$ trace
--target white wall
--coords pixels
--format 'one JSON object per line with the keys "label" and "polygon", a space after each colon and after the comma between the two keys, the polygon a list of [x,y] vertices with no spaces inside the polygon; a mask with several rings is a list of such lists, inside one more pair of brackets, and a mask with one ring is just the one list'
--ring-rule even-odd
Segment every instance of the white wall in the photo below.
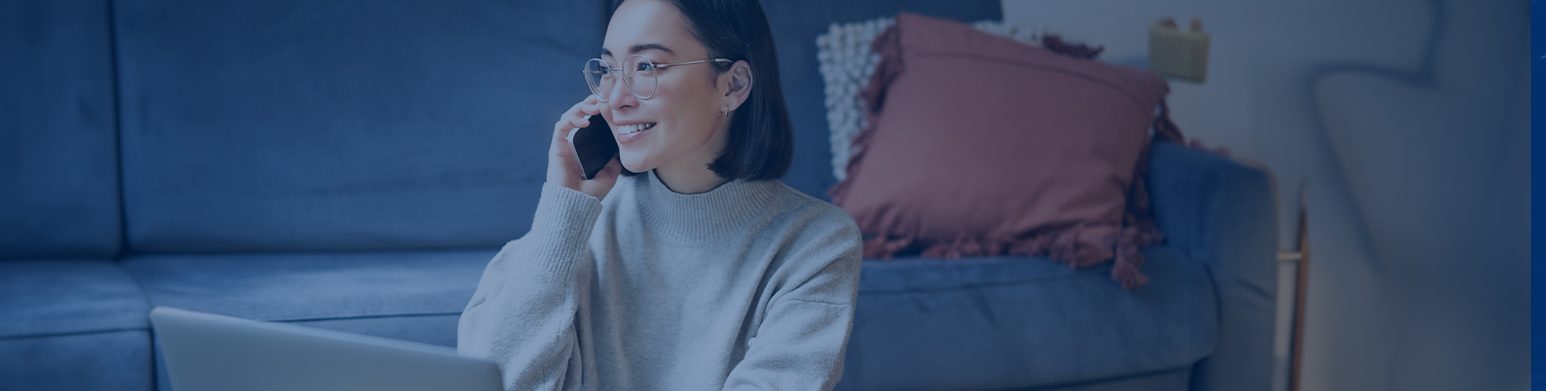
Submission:
{"label": "white wall", "polygon": [[1108,47],[1103,60],[1126,64],[1146,64],[1148,25],[1162,16],[1199,17],[1213,36],[1208,81],[1202,85],[1175,81],[1170,101],[1174,117],[1188,136],[1269,165],[1278,179],[1282,233],[1295,232],[1293,213],[1300,183],[1308,183],[1312,253],[1303,380],[1304,390],[1498,390],[1529,388],[1529,243],[1528,3],[1522,0],[1312,0],[1289,2],[1210,0],[1004,0],[1005,20]]}

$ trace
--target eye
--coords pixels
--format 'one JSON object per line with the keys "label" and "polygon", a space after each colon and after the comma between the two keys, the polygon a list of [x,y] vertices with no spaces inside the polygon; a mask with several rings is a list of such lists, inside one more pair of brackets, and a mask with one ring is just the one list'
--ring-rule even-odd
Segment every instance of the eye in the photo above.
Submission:
{"label": "eye", "polygon": [[651,72],[656,70],[656,66],[652,63],[645,61],[640,61],[636,66],[635,72]]}

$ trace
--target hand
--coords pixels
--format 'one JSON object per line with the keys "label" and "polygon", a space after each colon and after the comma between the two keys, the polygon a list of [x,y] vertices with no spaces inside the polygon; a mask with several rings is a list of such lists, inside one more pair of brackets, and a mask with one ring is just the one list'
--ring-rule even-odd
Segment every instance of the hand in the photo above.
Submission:
{"label": "hand", "polygon": [[601,115],[602,103],[593,94],[564,112],[554,125],[550,146],[546,182],[582,192],[602,200],[614,186],[621,171],[620,161],[614,156],[593,179],[584,180],[579,162],[572,146],[567,139],[570,132],[590,125],[585,116]]}

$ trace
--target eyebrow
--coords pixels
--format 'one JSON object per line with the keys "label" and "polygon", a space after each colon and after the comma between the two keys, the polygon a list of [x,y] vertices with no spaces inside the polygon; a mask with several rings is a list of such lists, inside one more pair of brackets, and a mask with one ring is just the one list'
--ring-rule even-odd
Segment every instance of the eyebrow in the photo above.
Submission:
{"label": "eyebrow", "polygon": [[[647,43],[643,44],[638,44],[631,47],[629,51],[630,54],[634,54],[648,50],[659,50],[674,55],[674,51],[660,44],[654,43]],[[603,55],[608,56],[613,56],[609,49],[603,48],[602,51]]]}

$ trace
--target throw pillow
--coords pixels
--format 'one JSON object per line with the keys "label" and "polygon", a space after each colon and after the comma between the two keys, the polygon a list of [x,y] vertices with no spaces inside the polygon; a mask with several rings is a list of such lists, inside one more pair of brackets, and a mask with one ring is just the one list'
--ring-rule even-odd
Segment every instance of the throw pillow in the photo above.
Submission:
{"label": "throw pillow", "polygon": [[904,13],[872,45],[880,60],[869,84],[861,91],[867,123],[856,136],[845,179],[831,190],[833,201],[855,217],[866,237],[865,257],[881,258],[914,253],[930,257],[951,258],[1010,254],[1048,256],[1079,268],[1115,259],[1112,277],[1131,289],[1145,283],[1138,247],[1159,241],[1159,233],[1140,212],[1145,202],[1140,175],[1151,126],[1164,119],[1156,114],[1169,87],[1163,79],[1149,72],[1072,58],[975,29],[965,24]]}

